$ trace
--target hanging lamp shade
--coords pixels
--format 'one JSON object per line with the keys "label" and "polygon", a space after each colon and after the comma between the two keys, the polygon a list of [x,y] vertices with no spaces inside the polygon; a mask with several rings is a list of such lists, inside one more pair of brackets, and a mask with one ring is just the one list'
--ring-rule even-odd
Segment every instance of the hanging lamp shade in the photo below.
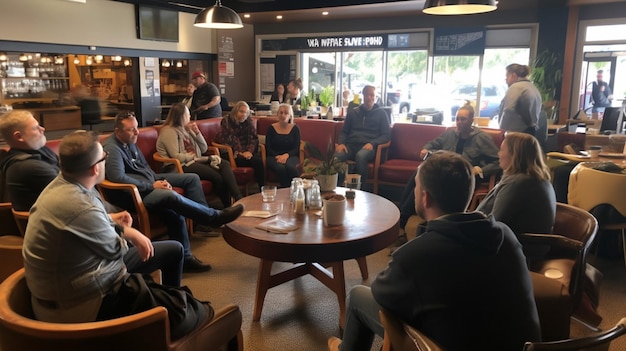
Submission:
{"label": "hanging lamp shade", "polygon": [[231,29],[242,28],[243,26],[241,19],[237,13],[231,9],[222,5],[221,0],[217,0],[215,5],[211,7],[208,7],[201,11],[196,17],[194,22],[194,26],[203,28],[226,29]]}
{"label": "hanging lamp shade", "polygon": [[459,15],[483,13],[493,11],[497,9],[497,5],[496,0],[426,0],[423,10],[424,13],[434,15]]}

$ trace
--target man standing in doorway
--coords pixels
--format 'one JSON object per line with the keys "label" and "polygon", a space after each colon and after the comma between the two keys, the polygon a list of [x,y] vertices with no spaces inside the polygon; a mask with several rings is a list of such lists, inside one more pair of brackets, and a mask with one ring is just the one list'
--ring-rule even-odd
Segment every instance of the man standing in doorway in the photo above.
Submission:
{"label": "man standing in doorway", "polygon": [[603,81],[603,70],[597,70],[597,81],[594,81],[592,87],[591,103],[593,104],[592,113],[604,112],[605,108],[611,106],[613,98],[612,92],[607,82]]}
{"label": "man standing in doorway", "polygon": [[207,82],[206,77],[203,72],[196,71],[192,75],[192,81],[196,88],[193,94],[191,112],[198,120],[211,118],[222,117],[222,109],[220,104],[221,100],[219,89],[214,84]]}

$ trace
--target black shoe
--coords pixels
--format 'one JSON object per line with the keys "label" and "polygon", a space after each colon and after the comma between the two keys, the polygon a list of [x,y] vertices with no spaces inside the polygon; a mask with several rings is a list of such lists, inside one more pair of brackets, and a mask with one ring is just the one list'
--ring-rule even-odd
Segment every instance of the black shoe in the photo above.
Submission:
{"label": "black shoe", "polygon": [[192,255],[190,256],[185,258],[183,266],[183,272],[187,273],[191,273],[206,272],[211,270],[212,269],[211,265],[203,263],[203,262],[196,257]]}
{"label": "black shoe", "polygon": [[218,227],[231,222],[238,218],[242,214],[244,210],[244,206],[241,204],[237,204],[220,211],[221,212],[214,220],[211,224],[212,226],[216,226]]}

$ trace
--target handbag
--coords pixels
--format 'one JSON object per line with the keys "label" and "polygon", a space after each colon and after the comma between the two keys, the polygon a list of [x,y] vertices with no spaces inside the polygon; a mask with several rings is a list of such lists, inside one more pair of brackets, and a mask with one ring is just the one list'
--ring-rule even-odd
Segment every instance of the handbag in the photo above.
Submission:
{"label": "handbag", "polygon": [[172,340],[176,340],[186,335],[205,322],[212,319],[214,315],[214,310],[209,302],[204,302],[195,298],[187,286],[178,287],[162,285],[155,282],[150,275],[144,275],[137,273],[128,275],[121,284],[114,298],[115,311],[111,311],[115,316],[109,315],[108,318],[112,318],[139,313],[160,305],[167,309],[171,336]]}

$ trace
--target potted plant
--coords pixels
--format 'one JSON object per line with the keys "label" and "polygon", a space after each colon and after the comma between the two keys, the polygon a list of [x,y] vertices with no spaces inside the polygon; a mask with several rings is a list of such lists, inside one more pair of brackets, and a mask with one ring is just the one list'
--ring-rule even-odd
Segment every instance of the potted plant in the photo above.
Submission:
{"label": "potted plant", "polygon": [[315,92],[312,90],[307,93],[303,91],[301,95],[300,102],[301,110],[304,111],[308,111],[314,102],[316,102],[315,96]]}
{"label": "potted plant", "polygon": [[326,108],[326,111],[322,111],[322,115],[326,115],[329,110],[331,111],[333,110],[328,108],[334,103],[335,95],[335,90],[333,86],[329,85],[322,89],[322,90],[319,95],[319,100],[321,105],[325,108]]}
{"label": "potted plant", "polygon": [[557,95],[560,89],[563,74],[562,69],[563,65],[563,61],[560,55],[548,49],[546,49],[537,56],[533,64],[533,68],[530,77],[534,84],[541,94],[543,103],[542,108],[547,115],[548,121],[557,122],[558,120],[559,97]]}
{"label": "potted plant", "polygon": [[335,155],[335,145],[330,137],[327,144],[326,152],[322,153],[317,147],[309,142],[305,142],[305,152],[307,155],[303,163],[304,171],[303,177],[313,177],[317,179],[319,183],[321,191],[333,191],[336,187],[339,173],[345,173],[347,170],[347,163],[338,159]]}

